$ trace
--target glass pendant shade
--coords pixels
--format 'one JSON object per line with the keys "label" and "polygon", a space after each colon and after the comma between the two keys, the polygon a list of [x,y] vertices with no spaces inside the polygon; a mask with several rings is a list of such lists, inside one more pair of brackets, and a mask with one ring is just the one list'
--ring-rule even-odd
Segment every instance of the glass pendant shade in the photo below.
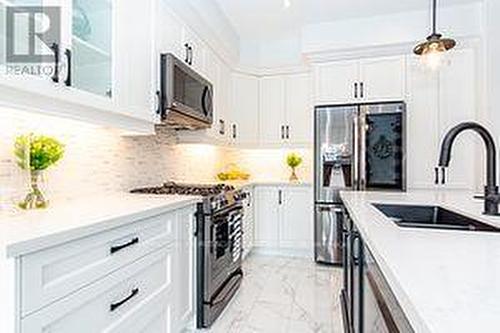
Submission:
{"label": "glass pendant shade", "polygon": [[427,40],[419,44],[412,50],[416,55],[421,56],[422,63],[431,69],[436,70],[441,64],[446,51],[450,50],[456,46],[456,41],[452,39],[448,38],[442,38],[442,35],[436,32],[437,1],[433,0],[432,25],[432,34],[425,39]]}

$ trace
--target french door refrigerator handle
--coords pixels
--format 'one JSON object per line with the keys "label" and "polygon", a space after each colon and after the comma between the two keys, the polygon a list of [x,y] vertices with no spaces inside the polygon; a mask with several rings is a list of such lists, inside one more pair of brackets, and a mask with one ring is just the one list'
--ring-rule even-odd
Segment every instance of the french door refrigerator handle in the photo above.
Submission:
{"label": "french door refrigerator handle", "polygon": [[366,174],[366,134],[367,130],[366,113],[365,106],[360,106],[360,112],[358,128],[359,130],[358,134],[359,136],[359,155],[358,153],[359,172],[358,176],[359,178],[359,190],[365,190],[367,185]]}

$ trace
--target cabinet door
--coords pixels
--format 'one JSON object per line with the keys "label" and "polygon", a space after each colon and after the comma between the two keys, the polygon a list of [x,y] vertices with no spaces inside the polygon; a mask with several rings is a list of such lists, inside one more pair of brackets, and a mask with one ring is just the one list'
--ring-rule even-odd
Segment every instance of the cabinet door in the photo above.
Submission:
{"label": "cabinet door", "polygon": [[[71,31],[70,38],[71,52],[71,76],[65,74],[60,81],[69,80],[65,84],[84,91],[110,98],[113,96],[113,40],[115,19],[117,20],[116,33],[120,34],[125,28],[128,40],[127,50],[137,56],[137,49],[141,50],[141,46],[135,44],[139,40],[135,37],[143,31],[144,26],[139,25],[131,29],[129,12],[127,10],[133,4],[129,1],[118,2],[117,7],[118,11],[115,13],[114,3],[110,1],[87,1],[73,0],[71,1],[63,1],[63,13],[70,15],[67,19],[63,15],[63,27],[66,21],[70,23],[69,30]],[[62,61],[65,62],[64,56],[68,45],[63,45],[61,52]],[[142,17],[141,12],[130,11],[143,22]],[[121,24],[121,20],[127,20],[129,24]],[[130,48],[130,41],[134,41],[134,48]],[[65,28],[63,28],[63,37],[65,33]],[[142,40],[146,37],[141,35]],[[123,7],[128,8],[123,11]],[[143,7],[150,8],[148,5]]]}
{"label": "cabinet door", "polygon": [[178,59],[184,60],[186,56],[186,50],[183,44],[183,25],[181,21],[171,10],[164,1],[156,0],[155,2],[157,6],[155,22],[155,40],[157,52],[158,54],[163,53],[173,53]]}
{"label": "cabinet door", "polygon": [[[280,203],[280,189],[276,187],[269,187],[259,186],[255,188],[255,246],[270,249],[277,249],[279,245],[278,239],[279,235]],[[283,195],[281,191],[281,196]]]}
{"label": "cabinet door", "polygon": [[265,77],[260,80],[260,120],[260,141],[264,144],[280,144],[284,142],[285,138],[285,127],[286,123],[285,112],[285,77],[277,76],[272,77]]}
{"label": "cabinet door", "polygon": [[[153,49],[152,32],[153,25],[152,12],[152,1],[142,2],[131,0],[114,1],[117,23],[115,48],[117,56],[114,76],[115,80],[116,100],[120,110],[132,116],[147,120],[153,120],[155,105],[154,89],[156,89],[153,71],[153,61],[159,61],[152,53]],[[142,23],[138,25],[130,24],[130,17]]]}
{"label": "cabinet door", "polygon": [[224,143],[225,142],[229,142],[230,138],[230,126],[232,111],[236,111],[232,107],[232,76],[231,71],[228,65],[221,61],[220,74],[219,90],[220,104],[220,108],[218,112],[218,119],[215,120],[218,132]]}
{"label": "cabinet door", "polygon": [[[475,61],[474,50],[460,50],[450,53],[448,60],[449,64],[442,67],[440,71],[439,98],[439,105],[440,109],[439,118],[439,145],[449,129],[463,121],[470,121],[476,119],[476,84]],[[470,190],[474,189],[474,178],[476,174],[476,161],[481,159],[476,157],[476,143],[481,145],[480,139],[473,133],[465,133],[458,137],[453,147],[452,158],[447,173],[446,188],[468,189]]]}
{"label": "cabinet door", "polygon": [[196,35],[194,31],[189,28],[185,26],[183,30],[184,42],[188,44],[190,48],[190,65],[197,71],[202,74],[206,73],[205,72],[205,47],[203,41]]}
{"label": "cabinet door", "polygon": [[431,73],[425,70],[417,57],[409,56],[407,73],[408,81],[407,116],[407,180],[409,188],[425,189],[435,187],[434,183],[435,179],[434,169],[437,165],[439,140],[439,131],[438,78],[437,73]]}
{"label": "cabinet door", "polygon": [[231,134],[234,140],[238,144],[254,144],[258,142],[259,124],[258,120],[259,100],[259,83],[256,77],[247,75],[234,73],[232,77],[233,91],[233,114],[232,118],[233,122],[231,130]]}
{"label": "cabinet door", "polygon": [[358,82],[359,70],[359,61],[341,61],[339,62],[321,64],[314,67],[315,92],[314,92],[316,104],[336,104],[356,101],[359,96],[359,89],[357,93],[355,84]]}
{"label": "cabinet door", "polygon": [[405,56],[397,56],[395,57],[387,57],[362,60],[360,64],[360,81],[362,85],[360,88],[360,96],[363,100],[370,101],[378,101],[403,100],[405,95]]}
{"label": "cabinet door", "polygon": [[312,254],[313,238],[313,200],[312,189],[308,187],[288,187],[283,190],[283,198],[281,206],[282,213],[281,218],[279,232],[279,244],[280,248],[300,252],[304,252],[308,254]]}
{"label": "cabinet door", "polygon": [[179,326],[179,331],[190,322],[194,314],[194,285],[193,276],[194,259],[193,236],[194,214],[193,208],[180,210],[177,214],[177,248],[176,259],[177,263],[175,271],[176,273],[176,280],[174,284],[177,295],[176,307],[177,315],[176,322]]}
{"label": "cabinet door", "polygon": [[293,144],[306,144],[308,145],[312,143],[312,137],[313,109],[311,101],[311,79],[309,74],[300,74],[296,75],[287,76],[286,85],[286,113],[287,125],[288,127],[286,132],[287,140]]}

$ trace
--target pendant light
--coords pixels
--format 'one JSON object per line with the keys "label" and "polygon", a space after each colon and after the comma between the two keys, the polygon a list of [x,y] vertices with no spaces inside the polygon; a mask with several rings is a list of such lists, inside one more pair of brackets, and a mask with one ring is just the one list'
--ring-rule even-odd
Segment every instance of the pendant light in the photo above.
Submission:
{"label": "pendant light", "polygon": [[448,38],[442,38],[441,34],[437,33],[436,27],[437,7],[437,0],[432,0],[432,33],[427,37],[425,41],[417,45],[413,50],[415,54],[422,57],[422,61],[425,65],[435,71],[441,64],[444,53],[456,46],[456,41],[452,39]]}

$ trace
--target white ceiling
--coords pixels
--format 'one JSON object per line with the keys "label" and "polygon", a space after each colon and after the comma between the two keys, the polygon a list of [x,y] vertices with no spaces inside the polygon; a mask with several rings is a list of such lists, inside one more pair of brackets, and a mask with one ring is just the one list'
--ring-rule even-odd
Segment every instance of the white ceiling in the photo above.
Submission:
{"label": "white ceiling", "polygon": [[[326,22],[394,13],[415,10],[425,10],[430,8],[430,0],[290,0],[291,5],[288,9],[284,8],[284,0],[216,0],[242,39],[260,40],[280,38],[296,33],[305,25]],[[440,6],[446,6],[474,2],[480,0],[439,0]]]}

